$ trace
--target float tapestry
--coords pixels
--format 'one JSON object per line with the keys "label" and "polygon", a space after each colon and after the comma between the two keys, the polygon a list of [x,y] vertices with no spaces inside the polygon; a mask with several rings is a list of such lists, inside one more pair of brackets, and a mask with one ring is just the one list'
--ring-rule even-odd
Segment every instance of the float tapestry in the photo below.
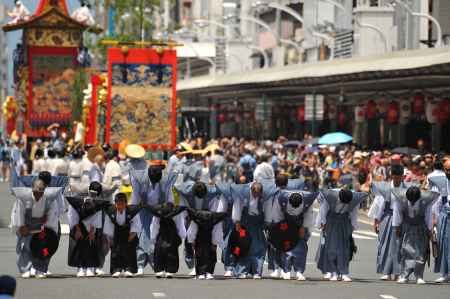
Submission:
{"label": "float tapestry", "polygon": [[165,63],[159,59],[155,61],[146,61],[141,63],[131,62],[124,63],[118,62],[110,62],[110,75],[111,81],[110,104],[110,129],[109,142],[112,144],[117,144],[126,139],[131,143],[168,148],[172,146],[174,131],[173,123],[174,109],[174,65],[171,63]]}
{"label": "float tapestry", "polygon": [[31,88],[31,92],[29,109],[30,123],[31,129],[35,130],[41,127],[47,126],[54,122],[64,125],[70,121],[71,115],[71,93],[75,75],[75,64],[73,54],[67,55],[33,55],[32,58],[30,74]]}

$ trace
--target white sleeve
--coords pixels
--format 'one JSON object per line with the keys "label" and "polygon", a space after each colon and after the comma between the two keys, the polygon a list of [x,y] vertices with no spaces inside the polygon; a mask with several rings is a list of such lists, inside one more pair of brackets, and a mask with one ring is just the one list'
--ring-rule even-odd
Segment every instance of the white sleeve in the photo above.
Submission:
{"label": "white sleeve", "polygon": [[393,215],[392,226],[395,227],[400,227],[403,221],[403,217],[402,212],[403,207],[401,202],[397,200],[395,200],[393,206]]}
{"label": "white sleeve", "polygon": [[188,243],[193,243],[195,242],[198,230],[198,228],[197,224],[193,221],[192,221],[189,226],[187,233],[187,237]]}
{"label": "white sleeve", "polygon": [[328,202],[325,200],[324,200],[322,195],[319,196],[323,198],[318,202],[321,202],[318,215],[317,216],[316,223],[316,227],[319,228],[327,223],[327,215],[330,208]]}
{"label": "white sleeve", "polygon": [[100,211],[84,220],[83,219],[83,224],[88,232],[89,230],[90,232],[90,227],[99,228],[101,228],[102,224],[102,222],[101,211]]}
{"label": "white sleeve", "polygon": [[58,233],[59,229],[59,210],[58,205],[56,200],[55,200],[51,203],[49,211],[47,213],[47,221],[45,225],[45,227],[52,229],[54,232]]}
{"label": "white sleeve", "polygon": [[185,239],[187,234],[186,230],[185,221],[185,217],[183,213],[179,213],[181,214],[176,215],[173,219],[176,225],[179,237],[183,240]]}
{"label": "white sleeve", "polygon": [[66,205],[64,197],[63,191],[61,191],[58,196],[57,201],[59,217],[60,217],[65,213],[67,208]]}
{"label": "white sleeve", "polygon": [[157,217],[153,217],[150,226],[150,240],[152,244],[155,244],[159,233],[160,225],[160,219]]}
{"label": "white sleeve", "polygon": [[223,248],[223,227],[222,222],[219,222],[219,223],[215,225],[212,231],[212,242],[213,244],[218,246],[221,248]]}
{"label": "white sleeve", "polygon": [[380,220],[382,216],[386,201],[385,200],[381,195],[376,195],[372,204],[367,215],[371,218],[375,220]]}
{"label": "white sleeve", "polygon": [[227,202],[224,197],[225,196],[220,195],[218,199],[217,199],[218,201],[217,208],[215,212],[222,213],[226,212],[227,210]]}
{"label": "white sleeve", "polygon": [[429,203],[431,204],[427,205],[425,212],[425,218],[426,224],[428,228],[429,231],[431,231],[433,227],[432,223],[433,215],[433,208],[434,204],[433,203]]}
{"label": "white sleeve", "polygon": [[241,221],[242,213],[242,203],[240,199],[238,198],[237,197],[234,201],[232,211],[232,218],[233,222],[237,222]]}
{"label": "white sleeve", "polygon": [[22,201],[18,199],[16,199],[13,206],[11,214],[11,226],[16,229],[20,228],[20,227],[25,225],[25,209],[24,205]]}
{"label": "white sleeve", "polygon": [[311,232],[313,228],[314,224],[314,213],[313,208],[311,205],[308,210],[304,213],[303,226],[304,227],[306,228]]}
{"label": "white sleeve", "polygon": [[[142,228],[141,222],[140,219],[139,212],[138,214],[134,216],[134,217],[131,221],[131,223],[130,232],[139,234],[141,232]],[[153,218],[155,218],[154,216]]]}
{"label": "white sleeve", "polygon": [[272,201],[275,199],[271,198],[273,199],[267,200],[265,201],[263,207],[265,219],[266,224],[267,223],[271,223],[272,221]]}
{"label": "white sleeve", "polygon": [[71,229],[79,223],[79,216],[75,209],[70,205],[69,204],[68,213],[68,220],[70,229]]}
{"label": "white sleeve", "polygon": [[442,197],[438,197],[440,198],[433,204],[432,209],[431,211],[433,216],[437,219],[439,216],[441,210],[442,204]]}
{"label": "white sleeve", "polygon": [[95,215],[93,226],[96,228],[101,228],[103,224],[102,213],[102,211],[98,211]]}
{"label": "white sleeve", "polygon": [[115,228],[113,223],[108,215],[106,215],[105,218],[105,220],[103,228],[103,233],[112,239],[114,236],[114,232]]}

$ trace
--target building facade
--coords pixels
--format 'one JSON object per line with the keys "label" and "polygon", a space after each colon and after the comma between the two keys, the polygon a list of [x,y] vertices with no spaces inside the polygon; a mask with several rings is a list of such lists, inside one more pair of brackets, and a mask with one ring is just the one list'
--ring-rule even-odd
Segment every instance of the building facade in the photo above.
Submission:
{"label": "building facade", "polygon": [[[8,94],[8,45],[5,33],[0,30],[0,49],[2,49],[0,52],[0,98],[2,102]],[[6,7],[4,4],[0,4],[0,25],[4,22],[6,18]]]}

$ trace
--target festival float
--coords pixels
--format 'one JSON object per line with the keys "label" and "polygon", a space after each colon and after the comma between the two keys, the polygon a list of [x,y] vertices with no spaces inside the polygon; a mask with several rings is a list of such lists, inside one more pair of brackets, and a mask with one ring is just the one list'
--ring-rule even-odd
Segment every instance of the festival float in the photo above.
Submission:
{"label": "festival float", "polygon": [[99,32],[98,28],[94,27],[90,19],[84,19],[81,8],[77,10],[70,16],[65,0],[41,0],[34,14],[30,15],[28,11],[20,1],[15,1],[16,6],[13,11],[9,14],[12,20],[2,28],[6,32],[23,30],[22,43],[17,46],[14,55],[15,98],[20,108],[19,111],[23,124],[15,124],[19,128],[23,127],[22,133],[26,134],[29,138],[42,138],[48,135],[47,127],[55,123],[64,130],[68,130],[72,125],[72,117],[73,105],[72,92],[77,71],[87,66],[79,59],[86,55],[86,49],[83,44],[83,31]]}
{"label": "festival float", "polygon": [[[113,40],[105,40],[101,43],[107,47],[107,73],[103,74],[91,67],[87,73],[89,83],[82,87],[74,102],[73,95],[77,72],[90,66],[90,56],[83,44],[83,33],[87,31],[98,33],[102,30],[96,27],[87,7],[83,5],[70,15],[65,0],[41,0],[34,15],[26,15],[27,9],[18,8],[12,21],[3,27],[4,32],[23,30],[23,40],[15,56],[20,58],[15,65],[16,88],[14,97],[24,114],[24,133],[30,138],[48,137],[48,126],[57,124],[64,132],[73,128],[76,142],[91,144],[109,143],[117,147],[124,140],[130,143],[139,144],[154,152],[170,150],[176,146],[177,132],[176,66],[177,60],[175,48],[177,44],[171,41],[133,41],[125,43]],[[71,114],[77,107],[81,114],[77,119]]]}

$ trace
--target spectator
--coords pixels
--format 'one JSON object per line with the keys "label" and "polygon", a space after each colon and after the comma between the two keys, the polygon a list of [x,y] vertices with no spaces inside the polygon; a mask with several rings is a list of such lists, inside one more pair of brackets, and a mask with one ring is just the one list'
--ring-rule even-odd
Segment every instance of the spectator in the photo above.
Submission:
{"label": "spectator", "polygon": [[0,299],[7,299],[14,298],[16,290],[16,282],[15,278],[12,277],[7,275],[2,275],[4,276],[0,276]]}

